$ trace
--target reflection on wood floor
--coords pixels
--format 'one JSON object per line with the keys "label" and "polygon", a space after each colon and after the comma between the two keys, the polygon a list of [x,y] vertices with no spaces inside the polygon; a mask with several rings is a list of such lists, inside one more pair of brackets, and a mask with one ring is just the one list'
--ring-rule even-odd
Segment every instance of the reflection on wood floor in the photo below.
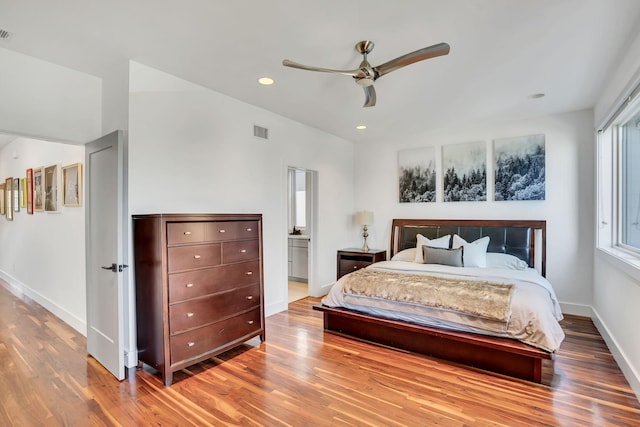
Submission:
{"label": "reflection on wood floor", "polygon": [[247,425],[252,426],[346,426],[363,425],[388,426],[565,425],[624,426],[640,425],[640,405],[589,319],[569,316],[563,323],[567,335],[556,360],[550,386],[538,385],[483,372],[434,359],[380,347],[323,332],[321,314],[310,309],[319,299],[308,298],[292,303],[287,311],[267,318],[265,344],[255,339],[235,350],[176,373],[172,387],[164,387],[160,378],[149,368],[129,370],[127,380],[119,383],[93,359],[85,354],[85,338],[29,299],[16,298],[0,285],[0,426],[120,425],[195,426]]}

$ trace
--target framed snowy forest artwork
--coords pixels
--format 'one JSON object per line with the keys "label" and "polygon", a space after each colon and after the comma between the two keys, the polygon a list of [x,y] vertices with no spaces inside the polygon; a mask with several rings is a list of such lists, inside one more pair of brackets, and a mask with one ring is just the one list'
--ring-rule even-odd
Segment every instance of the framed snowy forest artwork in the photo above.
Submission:
{"label": "framed snowy forest artwork", "polygon": [[473,142],[471,143],[442,146],[444,199],[445,202],[462,201],[487,201],[486,169],[486,142]]}
{"label": "framed snowy forest artwork", "polygon": [[494,141],[495,175],[495,201],[510,200],[545,200],[545,134],[534,135],[510,138],[498,139]]}
{"label": "framed snowy forest artwork", "polygon": [[436,178],[435,151],[434,147],[428,147],[424,148],[398,151],[399,192],[399,203],[414,202],[436,202]]}

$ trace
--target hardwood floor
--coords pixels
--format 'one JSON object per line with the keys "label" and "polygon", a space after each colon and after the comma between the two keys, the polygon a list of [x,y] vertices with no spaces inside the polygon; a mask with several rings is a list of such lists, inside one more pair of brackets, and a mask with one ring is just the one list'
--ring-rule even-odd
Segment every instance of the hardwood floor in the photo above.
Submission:
{"label": "hardwood floor", "polygon": [[608,350],[589,319],[568,317],[563,323],[567,337],[560,350],[553,369],[547,372],[549,385],[538,385],[453,365],[434,359],[379,347],[323,332],[321,314],[310,309],[317,299],[307,298],[288,305],[290,310],[267,318],[267,341],[261,345],[257,339],[235,350],[176,373],[172,387],[164,387],[159,377],[149,369],[130,370],[126,381],[118,382],[85,352],[85,338],[35,303],[15,297],[0,285],[0,426],[112,425],[199,426],[209,425],[284,426],[360,426],[502,425],[625,426],[640,425],[640,404],[630,389]]}

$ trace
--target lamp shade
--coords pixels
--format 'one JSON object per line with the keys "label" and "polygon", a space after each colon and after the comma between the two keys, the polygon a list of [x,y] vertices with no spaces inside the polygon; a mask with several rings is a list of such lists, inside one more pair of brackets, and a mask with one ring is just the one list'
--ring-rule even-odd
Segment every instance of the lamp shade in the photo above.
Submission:
{"label": "lamp shade", "polygon": [[369,225],[373,224],[373,212],[367,211],[360,211],[355,214],[355,222],[359,225],[363,226],[364,225]]}

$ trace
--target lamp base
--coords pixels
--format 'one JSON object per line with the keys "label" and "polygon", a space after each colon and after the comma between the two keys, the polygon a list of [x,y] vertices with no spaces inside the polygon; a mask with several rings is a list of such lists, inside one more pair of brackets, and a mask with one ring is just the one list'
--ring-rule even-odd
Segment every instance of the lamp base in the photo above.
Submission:
{"label": "lamp base", "polygon": [[367,244],[368,231],[366,225],[364,225],[363,228],[363,234],[362,234],[364,241],[363,245],[361,249],[364,252],[369,252],[369,248]]}

